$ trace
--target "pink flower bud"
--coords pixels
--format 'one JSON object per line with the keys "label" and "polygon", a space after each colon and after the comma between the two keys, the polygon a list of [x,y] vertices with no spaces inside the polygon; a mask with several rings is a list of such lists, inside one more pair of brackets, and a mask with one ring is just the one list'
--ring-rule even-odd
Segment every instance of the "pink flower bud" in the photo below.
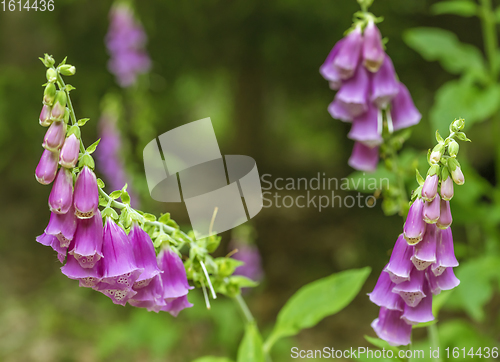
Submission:
{"label": "pink flower bud", "polygon": [[381,35],[379,30],[373,21],[370,21],[364,31],[363,51],[364,65],[369,71],[374,73],[378,71],[384,60],[385,53],[383,48],[382,39]]}
{"label": "pink flower bud", "polygon": [[441,198],[444,200],[448,201],[452,199],[454,194],[453,184],[453,180],[449,175],[441,184]]}
{"label": "pink flower bud", "polygon": [[66,95],[64,91],[58,91],[56,95],[53,107],[51,113],[51,118],[54,120],[61,120],[64,116],[67,99]]}
{"label": "pink flower bud", "polygon": [[65,123],[60,121],[56,121],[51,124],[45,135],[44,140],[42,146],[46,149],[52,151],[60,150],[63,145],[65,138],[66,132],[66,128],[67,128]]}
{"label": "pink flower bud", "polygon": [[50,119],[51,111],[51,107],[47,105],[44,105],[42,108],[39,118],[39,122],[41,126],[46,127],[48,127],[50,124],[51,126],[52,120]]}
{"label": "pink flower bud", "polygon": [[86,166],[85,165],[80,173],[79,173],[75,184],[74,197],[75,215],[81,219],[86,219],[90,218],[97,213],[99,204],[97,180],[93,171]]}
{"label": "pink flower bud", "polygon": [[58,173],[48,200],[49,205],[51,212],[58,214],[63,214],[67,213],[71,206],[73,201],[73,178],[71,173],[67,168],[61,167]]}
{"label": "pink flower bud", "polygon": [[63,145],[60,153],[59,162],[60,165],[67,168],[74,168],[78,160],[80,142],[77,137],[73,134],[72,134],[66,138]]}
{"label": "pink flower bud", "polygon": [[346,36],[339,51],[334,60],[334,65],[339,72],[341,79],[349,79],[354,73],[357,67],[360,57],[361,49],[363,40],[362,39],[362,35],[360,27],[356,27],[356,28]]}
{"label": "pink flower bud", "polygon": [[440,203],[441,201],[439,195],[436,195],[436,196],[432,201],[424,203],[423,212],[423,218],[426,223],[428,223],[432,224],[436,223],[440,216]]}
{"label": "pink flower bud", "polygon": [[35,176],[38,182],[44,185],[50,184],[55,178],[58,166],[58,151],[52,152],[48,150],[44,150],[35,172]]}
{"label": "pink flower bud", "polygon": [[451,212],[450,205],[449,201],[443,200],[441,200],[440,211],[440,216],[437,222],[437,226],[442,229],[445,229],[449,227],[452,223],[452,217]]}
{"label": "pink flower bud", "polygon": [[458,185],[463,185],[465,181],[463,173],[459,165],[455,168],[455,170],[451,171],[451,174],[454,182]]}
{"label": "pink flower bud", "polygon": [[431,201],[435,198],[437,194],[437,190],[439,179],[437,174],[431,176],[427,176],[422,189],[422,198],[426,201]]}
{"label": "pink flower bud", "polygon": [[423,201],[421,198],[417,198],[410,208],[406,221],[404,225],[404,237],[408,243],[408,244],[413,245],[419,243],[422,239],[426,229],[426,224],[423,219],[422,212],[423,214]]}

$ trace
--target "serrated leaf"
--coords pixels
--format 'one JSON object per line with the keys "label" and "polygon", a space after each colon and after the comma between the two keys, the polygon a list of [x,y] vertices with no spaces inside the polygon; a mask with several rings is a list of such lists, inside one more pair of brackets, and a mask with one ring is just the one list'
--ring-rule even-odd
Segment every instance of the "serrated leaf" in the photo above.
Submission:
{"label": "serrated leaf", "polygon": [[89,118],[86,118],[78,120],[78,126],[83,126],[91,119]]}
{"label": "serrated leaf", "polygon": [[265,362],[263,347],[262,339],[260,334],[254,322],[246,325],[244,337],[238,349],[237,362]]}
{"label": "serrated leaf", "polygon": [[466,17],[470,17],[478,14],[478,6],[473,2],[465,0],[459,1],[444,1],[434,4],[431,8],[431,13],[435,15],[447,14],[451,14]]}
{"label": "serrated leaf", "polygon": [[96,149],[98,145],[99,144],[101,139],[98,139],[98,140],[89,146],[86,150],[86,151],[88,154],[92,154]]}
{"label": "serrated leaf", "polygon": [[110,198],[114,200],[115,200],[121,197],[122,192],[121,190],[118,190],[111,192],[109,195]]}

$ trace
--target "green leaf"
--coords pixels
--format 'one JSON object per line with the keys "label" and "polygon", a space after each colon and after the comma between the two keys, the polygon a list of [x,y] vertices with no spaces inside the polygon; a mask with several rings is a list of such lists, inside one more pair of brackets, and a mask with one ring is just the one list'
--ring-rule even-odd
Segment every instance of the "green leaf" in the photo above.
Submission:
{"label": "green leaf", "polygon": [[469,128],[474,123],[486,120],[490,117],[498,110],[500,103],[500,86],[495,84],[485,88],[481,88],[469,81],[468,79],[463,78],[459,80],[454,80],[446,83],[437,91],[434,104],[430,111],[430,116],[432,127],[437,129],[443,133],[446,133],[452,120],[459,117],[465,119]]}
{"label": "green leaf", "polygon": [[86,149],[86,151],[88,154],[92,154],[96,149],[98,145],[99,144],[101,139],[99,139],[91,145]]}
{"label": "green leaf", "polygon": [[89,118],[86,118],[78,120],[78,126],[83,126],[91,119]]}
{"label": "green leaf", "polygon": [[252,280],[244,276],[238,275],[234,275],[229,278],[229,282],[236,285],[241,288],[250,287],[256,287],[259,283]]}
{"label": "green leaf", "polygon": [[312,327],[324,318],[330,315],[337,313],[345,307],[356,297],[369,274],[371,270],[368,266],[361,269],[353,269],[337,273],[313,282],[303,287],[291,297],[279,313],[277,318],[277,322],[271,334],[266,342],[266,350],[269,351],[274,343],[280,338],[297,334],[300,330]]}
{"label": "green leaf", "polygon": [[263,348],[262,339],[258,330],[255,323],[249,323],[246,327],[245,333],[242,341],[238,349],[237,362],[265,362]]}
{"label": "green leaf", "polygon": [[233,362],[232,360],[224,357],[206,356],[197,359],[191,362]]}
{"label": "green leaf", "polygon": [[152,214],[148,213],[144,213],[143,216],[145,220],[151,222],[155,222],[156,220],[156,216]]}
{"label": "green leaf", "polygon": [[[402,36],[407,45],[416,51],[429,61],[439,61],[443,68],[453,74],[470,73],[478,79],[487,80],[487,72],[485,68],[484,59],[479,49],[472,45],[461,43],[458,39],[455,34],[449,31],[437,28],[420,27],[407,30]],[[450,119],[445,122],[450,122]]]}
{"label": "green leaf", "polygon": [[97,181],[98,187],[103,188],[105,187],[105,183],[101,180],[103,179],[98,178]]}
{"label": "green leaf", "polygon": [[169,222],[170,218],[170,213],[166,213],[162,215],[161,216],[158,221],[162,223],[167,224]]}
{"label": "green leaf", "polygon": [[76,89],[75,87],[70,84],[66,84],[65,88],[68,93],[71,91]]}
{"label": "green leaf", "polygon": [[470,1],[464,0],[459,1],[444,1],[434,4],[431,8],[431,13],[435,15],[448,14],[452,14],[461,16],[466,17],[470,17],[478,14],[478,7],[476,3]]}
{"label": "green leaf", "polygon": [[129,193],[125,191],[122,191],[121,197],[121,201],[124,203],[129,205],[131,200],[130,197]]}
{"label": "green leaf", "polygon": [[116,190],[109,194],[109,197],[114,200],[118,199],[121,196],[122,192],[121,190]]}

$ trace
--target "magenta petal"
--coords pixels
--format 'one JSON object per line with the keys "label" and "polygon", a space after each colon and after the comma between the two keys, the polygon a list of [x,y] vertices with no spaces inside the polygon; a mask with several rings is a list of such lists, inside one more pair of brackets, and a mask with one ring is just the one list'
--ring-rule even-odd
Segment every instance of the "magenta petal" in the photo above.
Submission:
{"label": "magenta petal", "polygon": [[111,299],[114,304],[125,306],[127,302],[138,293],[132,289],[114,289],[108,285],[107,287],[102,287],[101,289],[101,284],[98,285],[99,291]]}
{"label": "magenta petal", "polygon": [[450,290],[454,288],[460,284],[460,280],[456,277],[454,273],[453,268],[449,267],[444,270],[441,275],[435,277],[434,273],[430,272],[427,273],[427,276],[432,293],[433,294],[439,294],[443,290]]}
{"label": "magenta petal", "polygon": [[64,167],[71,168],[75,167],[77,161],[78,161],[80,142],[74,134],[72,134],[66,138],[62,147],[59,157],[59,164]]}
{"label": "magenta petal", "polygon": [[64,214],[68,212],[72,205],[73,201],[73,178],[71,173],[67,168],[61,167],[57,175],[48,200],[50,211],[59,214]]}
{"label": "magenta petal", "polygon": [[404,345],[408,345],[411,341],[411,331],[412,327],[401,318],[403,312],[395,310],[391,310],[384,308],[380,308],[379,317],[373,321],[371,325],[378,337],[386,341],[391,345],[395,346]]}
{"label": "magenta petal", "polygon": [[390,278],[394,283],[398,284],[402,282],[406,281],[410,279],[410,274],[413,268],[413,263],[412,265],[411,258],[414,251],[414,247],[409,245],[408,244],[402,234],[400,234],[396,242],[391,255],[390,260],[384,270],[389,274]]}
{"label": "magenta petal", "polygon": [[48,224],[45,230],[45,233],[55,236],[60,240],[61,247],[67,247],[74,236],[77,226],[77,219],[73,212],[73,208],[72,206],[66,214],[59,214],[51,213],[50,219]]}
{"label": "magenta petal", "polygon": [[370,147],[376,146],[382,143],[383,140],[379,132],[379,120],[380,112],[377,108],[370,104],[367,112],[353,119],[353,124],[350,131],[348,135],[349,138],[359,142],[361,142]]}
{"label": "magenta petal", "polygon": [[435,224],[438,220],[440,216],[440,203],[441,199],[439,195],[435,195],[437,196],[430,202],[428,202],[428,201],[424,203],[423,212],[423,218],[425,222],[431,224]]}
{"label": "magenta petal", "polygon": [[410,280],[398,284],[393,288],[393,292],[398,294],[402,297],[406,304],[412,307],[416,307],[420,303],[421,299],[426,296],[423,290],[423,286],[425,279],[425,272],[413,269],[410,275]]}
{"label": "magenta petal", "polygon": [[391,280],[388,273],[383,270],[380,276],[373,291],[368,294],[371,301],[375,304],[381,307],[394,310],[398,310],[403,311],[403,307],[404,303],[401,297],[398,294],[391,292],[395,285]]}
{"label": "magenta petal", "polygon": [[334,66],[336,67],[340,74],[341,79],[349,79],[354,73],[359,63],[362,45],[363,42],[361,28],[357,27],[352,31],[345,37],[343,42],[334,60]]}
{"label": "magenta petal", "polygon": [[160,310],[163,311],[169,312],[172,316],[177,317],[180,311],[181,311],[186,308],[189,308],[193,306],[188,300],[186,295],[179,297],[167,302],[167,305],[161,308]]}
{"label": "magenta petal", "polygon": [[426,231],[422,240],[415,246],[414,253],[411,259],[413,263],[418,270],[424,270],[432,264],[436,262],[436,250],[437,238],[440,236],[438,228],[432,224],[427,226]]}
{"label": "magenta petal", "polygon": [[59,240],[55,236],[44,233],[38,237],[37,236],[36,241],[45,246],[50,246],[53,250],[57,252],[57,257],[60,262],[63,264],[66,257],[67,250],[67,246],[65,247],[61,247],[61,244]]}
{"label": "magenta petal", "polygon": [[367,111],[368,107],[369,75],[364,67],[359,67],[356,71],[353,77],[343,83],[340,89],[337,93],[335,99],[341,102],[351,117],[356,117],[361,115]]}
{"label": "magenta petal", "polygon": [[409,127],[420,123],[421,115],[415,106],[408,90],[405,85],[399,82],[399,90],[397,95],[392,99],[391,113],[394,131]]}
{"label": "magenta petal", "polygon": [[422,189],[422,198],[426,201],[432,201],[437,194],[437,190],[439,182],[439,179],[437,174],[431,176],[427,176],[423,186]]}
{"label": "magenta petal", "polygon": [[103,234],[103,228],[101,215],[99,211],[91,219],[78,219],[76,232],[74,238],[75,239],[74,248],[68,253],[72,254],[83,268],[92,268],[103,256],[102,252]]}
{"label": "magenta petal", "polygon": [[421,323],[429,322],[435,319],[432,312],[432,294],[429,285],[428,281],[425,281],[423,290],[426,296],[424,297],[416,307],[405,305],[403,314],[401,318],[409,324],[414,325]]}
{"label": "magenta petal", "polygon": [[364,30],[363,53],[364,64],[367,69],[372,72],[377,72],[382,64],[385,58],[387,57],[383,48],[382,39],[381,35],[379,30],[373,21],[370,21]]}
{"label": "magenta petal", "polygon": [[399,92],[399,86],[393,64],[391,60],[388,56],[385,56],[383,63],[379,70],[372,75],[371,99],[380,109],[385,109],[391,101]]}
{"label": "magenta petal", "polygon": [[452,216],[449,201],[443,200],[441,200],[440,209],[440,216],[437,222],[437,226],[442,229],[445,229],[449,227],[452,223]]}
{"label": "magenta petal", "polygon": [[446,180],[442,181],[441,186],[441,198],[444,200],[448,201],[452,199],[454,194],[454,185],[453,187],[454,182],[450,176],[448,176]]}
{"label": "magenta petal", "polygon": [[64,142],[66,134],[66,129],[67,127],[65,122],[61,121],[56,121],[51,124],[46,133],[44,139],[43,143],[43,147],[48,150],[53,152],[59,150],[62,146]]}
{"label": "magenta petal", "polygon": [[76,180],[74,194],[74,199],[75,213],[80,219],[90,218],[97,213],[99,204],[97,180],[93,171],[86,166],[84,166],[82,170],[78,175]]}
{"label": "magenta petal", "polygon": [[157,263],[156,254],[151,238],[140,226],[134,223],[128,236],[131,244],[137,267],[143,269],[143,272],[134,284],[134,289],[136,289],[147,286],[153,277],[159,274],[160,270]]}
{"label": "magenta petal", "polygon": [[164,298],[175,298],[186,295],[193,287],[189,286],[184,265],[180,257],[172,250],[162,249],[157,257],[159,269],[164,273],[160,274],[162,280],[164,291]]}
{"label": "magenta petal", "polygon": [[441,275],[447,267],[448,268],[457,267],[459,264],[455,256],[454,252],[453,239],[452,235],[451,228],[448,228],[444,230],[440,230],[440,238],[438,238],[437,246],[436,251],[436,262],[430,267],[435,276]]}
{"label": "magenta petal", "polygon": [[320,68],[320,73],[324,79],[337,84],[341,84],[340,73],[336,67],[334,67],[333,62],[341,47],[343,43],[344,39],[340,39],[342,40],[338,41],[328,55],[325,61]]}
{"label": "magenta petal", "polygon": [[38,182],[44,185],[48,185],[55,179],[58,167],[58,163],[59,151],[53,152],[45,149],[35,171],[35,176]]}
{"label": "magenta petal", "polygon": [[425,232],[426,227],[426,223],[423,219],[423,199],[417,198],[411,206],[404,226],[404,236],[408,243],[412,245],[416,244],[421,241]]}
{"label": "magenta petal", "polygon": [[379,147],[369,147],[364,144],[360,142],[355,142],[352,153],[348,161],[348,164],[355,169],[362,171],[368,172],[372,172],[376,170],[379,159]]}
{"label": "magenta petal", "polygon": [[333,118],[338,119],[344,122],[352,122],[352,116],[348,110],[345,105],[336,98],[329,104],[328,109],[328,111],[332,117]]}
{"label": "magenta petal", "polygon": [[145,308],[149,311],[159,312],[161,308],[167,305],[163,296],[163,287],[161,279],[159,275],[154,276],[148,284],[138,289],[134,287],[134,289],[137,293],[128,302],[130,305],[141,308]]}
{"label": "magenta petal", "polygon": [[61,268],[62,273],[71,279],[79,280],[79,287],[87,287],[94,288],[98,284],[101,279],[102,275],[101,270],[101,263],[99,262],[92,268],[83,268],[71,254],[67,254],[67,263]]}

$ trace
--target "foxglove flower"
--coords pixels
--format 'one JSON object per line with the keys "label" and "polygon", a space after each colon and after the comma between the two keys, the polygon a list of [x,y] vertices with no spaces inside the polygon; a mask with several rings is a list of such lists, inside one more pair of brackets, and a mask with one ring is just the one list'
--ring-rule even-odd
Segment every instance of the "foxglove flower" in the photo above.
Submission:
{"label": "foxglove flower", "polygon": [[452,223],[452,217],[451,212],[450,205],[449,201],[443,200],[441,200],[440,209],[440,216],[437,222],[437,226],[442,229],[445,229],[449,227]]}
{"label": "foxglove flower", "polygon": [[428,225],[424,236],[422,241],[417,244],[414,249],[414,253],[411,259],[416,269],[420,271],[427,269],[427,267],[436,262],[436,245],[438,236],[440,236],[438,228],[434,225]]}
{"label": "foxglove flower", "polygon": [[426,202],[424,203],[423,212],[423,218],[425,222],[431,224],[435,224],[438,220],[440,216],[440,204],[441,200],[439,196],[440,195],[436,195],[434,199],[430,202]]}
{"label": "foxglove flower", "polygon": [[398,310],[392,310],[384,308],[380,308],[379,317],[373,321],[371,325],[378,337],[387,341],[391,345],[408,345],[411,341],[411,325],[407,324],[402,317],[402,312]]}
{"label": "foxglove flower", "polygon": [[378,163],[379,157],[379,146],[369,147],[364,144],[360,142],[355,142],[352,153],[349,159],[348,164],[355,169],[363,171],[370,172],[375,171]]}
{"label": "foxglove flower", "polygon": [[423,185],[422,192],[422,198],[426,201],[432,201],[437,194],[437,190],[439,182],[439,179],[437,174],[433,174],[435,175],[428,175]]}
{"label": "foxglove flower", "polygon": [[186,275],[185,267],[180,258],[173,250],[164,249],[160,251],[157,257],[158,265],[162,272],[160,275],[162,280],[164,292],[163,298],[166,299],[176,298],[187,295],[188,291],[194,287],[189,286]]}
{"label": "foxglove flower", "polygon": [[62,121],[56,121],[51,124],[46,133],[44,139],[42,146],[46,149],[53,152],[59,150],[63,145],[65,139],[66,131],[66,123]]}
{"label": "foxglove flower", "polygon": [[334,65],[340,74],[340,78],[345,80],[351,78],[358,67],[358,65],[360,58],[361,50],[363,43],[361,28],[357,27],[352,31],[345,37],[343,42],[333,62]]}
{"label": "foxglove flower", "polygon": [[379,306],[387,309],[403,311],[404,306],[404,302],[400,295],[392,292],[392,290],[395,286],[395,283],[392,282],[390,276],[386,271],[382,271],[374,289],[369,295],[369,299],[375,304]]}
{"label": "foxglove flower", "polygon": [[387,272],[392,282],[398,284],[402,282],[410,280],[410,274],[413,268],[413,265],[411,261],[411,258],[414,252],[414,246],[408,245],[403,235],[404,234],[400,234],[397,240],[391,255],[390,260],[386,267],[384,269],[385,272]]}
{"label": "foxglove flower", "polygon": [[421,115],[415,106],[408,90],[404,84],[399,83],[399,90],[397,94],[393,99],[391,103],[391,110],[390,112],[394,131],[410,127],[419,123],[421,119]]}
{"label": "foxglove flower", "polygon": [[67,99],[65,91],[57,91],[54,102],[54,104],[51,111],[51,120],[55,121],[59,121],[62,120],[65,112],[66,105]]}
{"label": "foxglove flower", "polygon": [[364,36],[363,47],[362,54],[363,52],[364,65],[369,71],[373,73],[377,72],[386,58],[382,42],[382,38],[379,30],[373,21],[369,21],[364,31]]}
{"label": "foxglove flower", "polygon": [[403,314],[402,314],[401,318],[409,324],[414,325],[421,323],[429,322],[435,319],[432,312],[432,294],[427,280],[424,280],[423,291],[426,296],[422,299],[418,305],[414,307],[408,306],[410,305],[405,305]]}
{"label": "foxglove flower", "polygon": [[404,225],[404,236],[408,244],[412,245],[416,244],[421,241],[426,229],[426,224],[423,218],[423,199],[417,198],[410,208],[406,221]]}
{"label": "foxglove flower", "polygon": [[164,294],[162,281],[159,275],[154,276],[147,285],[140,288],[133,287],[137,293],[132,298],[128,300],[128,303],[134,307],[145,308],[149,311],[153,311],[157,313],[161,310],[161,308],[167,305],[166,301],[163,297],[163,293]]}
{"label": "foxglove flower", "polygon": [[[66,264],[61,268],[61,272],[69,278],[69,279],[78,280],[80,287],[86,287],[95,289],[102,278],[102,260],[100,260],[91,268],[84,268],[77,260],[72,254],[68,253],[67,258]],[[70,250],[74,248],[75,241],[73,240],[69,247]]]}
{"label": "foxglove flower", "polygon": [[342,39],[336,43],[334,47],[329,54],[323,64],[320,68],[320,73],[323,77],[325,79],[329,81],[330,87],[333,90],[338,90],[342,83],[339,70],[334,66],[333,62],[341,47],[345,39]]}
{"label": "foxglove flower", "polygon": [[57,252],[57,257],[60,262],[63,263],[66,257],[68,246],[64,247],[61,247],[61,244],[59,240],[55,236],[44,233],[43,234],[37,237],[36,240],[39,243],[45,246],[50,246],[53,250]]}
{"label": "foxglove flower", "polygon": [[99,201],[97,180],[93,171],[86,166],[84,166],[76,180],[74,194],[74,206],[77,217],[83,219],[90,218],[97,213]]}
{"label": "foxglove flower", "polygon": [[77,226],[77,219],[74,214],[74,210],[72,206],[66,214],[61,214],[51,213],[50,219],[44,233],[55,236],[60,242],[60,246],[63,248],[67,248],[74,236]]}
{"label": "foxglove flower", "polygon": [[58,167],[58,162],[57,164],[59,154],[58,151],[52,152],[48,150],[44,150],[44,151],[38,164],[35,172],[35,176],[38,182],[44,185],[48,185],[55,179]]}
{"label": "foxglove flower", "polygon": [[446,268],[450,268],[457,267],[459,264],[456,258],[454,253],[453,240],[451,228],[448,228],[439,232],[441,238],[438,238],[436,249],[436,263],[432,264],[431,269],[435,276],[438,276],[442,274]]}
{"label": "foxglove flower", "polygon": [[328,111],[332,117],[348,123],[352,122],[352,116],[347,107],[336,97],[330,104],[328,107]]}
{"label": "foxglove flower", "polygon": [[59,157],[59,164],[66,168],[71,168],[75,167],[78,160],[80,142],[74,134],[72,134],[66,138],[62,147]]}
{"label": "foxglove flower", "polygon": [[379,120],[381,116],[380,111],[374,106],[370,105],[368,111],[357,117],[353,119],[353,124],[350,131],[348,135],[349,138],[362,143],[370,147],[376,146],[382,143],[382,138],[379,131]]}
{"label": "foxglove flower", "polygon": [[465,181],[463,173],[460,166],[455,166],[455,168],[451,170],[451,175],[453,179],[454,182],[458,185],[463,185]]}
{"label": "foxglove flower", "polygon": [[42,108],[39,118],[39,122],[41,126],[46,127],[50,126],[52,122],[51,118],[50,120],[51,111],[51,107],[47,105],[44,105]]}
{"label": "foxglove flower", "polygon": [[96,264],[103,256],[102,252],[103,234],[103,228],[101,215],[99,211],[90,219],[78,219],[76,232],[74,236],[75,241],[74,246],[69,252],[78,262],[83,268],[93,268]]}
{"label": "foxglove flower", "polygon": [[450,201],[453,197],[454,193],[453,186],[453,181],[452,179],[449,175],[441,184],[441,197],[443,200]]}
{"label": "foxglove flower", "polygon": [[335,98],[347,111],[351,119],[365,113],[368,108],[368,102],[369,80],[368,73],[364,67],[359,67],[353,77],[345,81],[340,89],[337,93]]}
{"label": "foxglove flower", "polygon": [[151,239],[147,233],[136,223],[134,223],[128,236],[131,244],[137,267],[143,269],[143,272],[135,282],[133,286],[135,291],[148,285],[153,278],[160,273],[160,270],[157,263],[155,250]]}
{"label": "foxglove flower", "polygon": [[391,101],[399,92],[399,86],[393,64],[389,57],[385,57],[382,65],[378,71],[372,75],[371,97],[370,98],[380,109],[385,109]]}
{"label": "foxglove flower", "polygon": [[174,300],[167,301],[166,306],[163,307],[159,310],[169,312],[172,316],[177,317],[177,316],[183,309],[192,307],[194,305],[188,301],[187,296],[188,295],[183,295],[183,296],[172,299]]}
{"label": "foxglove flower", "polygon": [[439,276],[435,276],[432,272],[427,273],[428,278],[430,287],[432,294],[439,294],[443,290],[450,290],[458,286],[460,283],[459,279],[455,275],[452,268],[446,268]]}
{"label": "foxglove flower", "polygon": [[231,243],[231,248],[239,251],[234,254],[233,258],[240,261],[244,262],[244,265],[238,266],[235,270],[234,275],[241,275],[255,281],[260,281],[263,277],[263,271],[261,261],[261,256],[258,249],[255,245],[241,242],[236,240]]}
{"label": "foxglove flower", "polygon": [[73,178],[71,173],[67,168],[61,167],[58,173],[50,194],[48,202],[51,212],[58,214],[64,214],[68,212],[72,205],[73,201]]}
{"label": "foxglove flower", "polygon": [[426,282],[425,276],[425,272],[413,269],[410,275],[410,280],[395,285],[393,289],[393,293],[398,293],[403,299],[407,306],[416,307],[426,295],[423,290],[424,288],[424,282]]}

